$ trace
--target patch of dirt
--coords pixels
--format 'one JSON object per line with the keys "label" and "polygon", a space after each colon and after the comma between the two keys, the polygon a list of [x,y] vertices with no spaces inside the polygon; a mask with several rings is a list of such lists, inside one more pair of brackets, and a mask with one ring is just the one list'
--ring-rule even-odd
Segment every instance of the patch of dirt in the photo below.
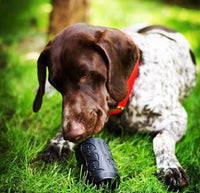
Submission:
{"label": "patch of dirt", "polygon": [[20,55],[22,53],[35,52],[40,52],[44,47],[47,43],[46,40],[47,38],[45,34],[34,34],[36,35],[29,36],[25,36],[20,39],[18,43],[17,50],[17,51]]}

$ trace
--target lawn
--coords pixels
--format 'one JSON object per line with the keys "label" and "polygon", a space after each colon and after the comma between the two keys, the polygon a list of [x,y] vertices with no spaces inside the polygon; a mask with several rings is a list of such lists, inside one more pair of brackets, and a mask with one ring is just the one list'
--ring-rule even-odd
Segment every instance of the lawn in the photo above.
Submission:
{"label": "lawn", "polygon": [[[8,1],[2,0],[0,4],[0,114],[0,192],[94,192],[103,192],[90,186],[85,186],[80,174],[80,168],[78,167],[74,154],[69,161],[65,160],[51,164],[44,163],[41,158],[42,152],[46,144],[56,133],[60,127],[61,119],[61,98],[60,94],[56,93],[51,96],[47,92],[43,100],[43,106],[39,113],[36,114],[32,112],[32,103],[34,99],[38,83],[37,78],[36,62],[40,51],[46,43],[46,33],[48,26],[48,18],[51,7],[49,0],[28,0],[21,4],[16,0],[12,0],[12,6]],[[102,25],[111,27],[120,28],[137,23],[160,24],[173,28],[183,33],[192,45],[198,63],[200,68],[200,12],[198,8],[186,8],[162,3],[161,1],[117,0],[102,1],[102,0],[91,1],[91,23],[97,25]],[[155,159],[152,147],[152,137],[144,133],[137,133],[131,136],[123,131],[120,135],[109,131],[106,128],[96,136],[102,138],[108,142],[117,165],[121,178],[120,188],[115,192],[146,192],[167,193],[167,188],[157,179],[156,172]],[[185,193],[200,192],[200,97],[200,77],[199,75],[197,86],[187,100],[183,103],[188,113],[189,117],[187,132],[185,137],[176,145],[176,153],[179,160],[182,165],[186,170],[191,179],[187,187],[180,191]]]}

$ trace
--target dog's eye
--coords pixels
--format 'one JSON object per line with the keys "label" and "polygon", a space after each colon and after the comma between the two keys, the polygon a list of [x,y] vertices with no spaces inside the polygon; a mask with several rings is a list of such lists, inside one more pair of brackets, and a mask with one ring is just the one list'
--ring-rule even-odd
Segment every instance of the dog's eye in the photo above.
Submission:
{"label": "dog's eye", "polygon": [[89,73],[82,75],[80,79],[81,84],[82,83],[86,81],[89,77]]}

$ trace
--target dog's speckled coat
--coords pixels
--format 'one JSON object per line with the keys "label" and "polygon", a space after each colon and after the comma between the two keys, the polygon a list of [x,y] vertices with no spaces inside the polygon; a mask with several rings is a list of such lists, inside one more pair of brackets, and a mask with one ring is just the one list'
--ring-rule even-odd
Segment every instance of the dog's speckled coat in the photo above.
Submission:
{"label": "dog's speckled coat", "polygon": [[180,165],[175,155],[175,145],[185,133],[187,124],[187,114],[180,102],[188,96],[196,84],[197,68],[194,63],[192,53],[190,46],[184,37],[179,33],[173,32],[169,32],[159,29],[154,29],[143,35],[136,33],[134,26],[123,30],[124,31],[131,36],[138,47],[142,52],[142,58],[139,69],[139,74],[135,84],[127,106],[123,114],[115,117],[110,117],[113,128],[119,126],[130,132],[137,130],[145,130],[145,131],[158,133],[153,141],[153,146],[156,157],[157,167],[162,170],[157,171],[160,173],[167,173],[168,175],[165,179],[167,184],[174,184],[175,187],[180,184],[184,185],[188,179]]}

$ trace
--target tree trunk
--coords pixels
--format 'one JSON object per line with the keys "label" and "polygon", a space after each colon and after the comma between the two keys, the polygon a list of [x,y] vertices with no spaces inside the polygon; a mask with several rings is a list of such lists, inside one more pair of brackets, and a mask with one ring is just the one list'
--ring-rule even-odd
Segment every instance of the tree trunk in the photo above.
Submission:
{"label": "tree trunk", "polygon": [[50,16],[50,20],[48,34],[48,39],[52,39],[55,35],[67,26],[74,23],[85,22],[87,23],[89,20],[89,16],[90,0],[52,0],[52,4],[53,8]]}

